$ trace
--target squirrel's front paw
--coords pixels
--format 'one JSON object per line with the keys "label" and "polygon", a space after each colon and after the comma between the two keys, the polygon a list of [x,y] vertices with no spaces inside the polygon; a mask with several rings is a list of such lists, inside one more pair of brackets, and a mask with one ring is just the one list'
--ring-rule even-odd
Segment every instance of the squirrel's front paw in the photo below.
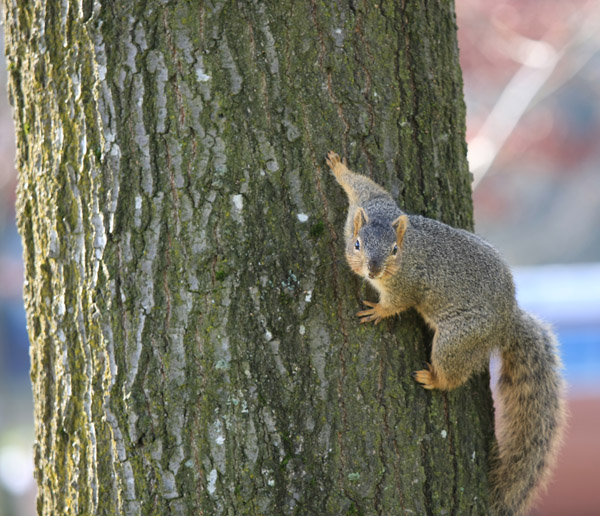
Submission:
{"label": "squirrel's front paw", "polygon": [[360,322],[363,323],[374,321],[375,324],[379,323],[382,319],[393,314],[384,308],[380,304],[367,301],[363,301],[363,303],[371,308],[357,312],[357,316],[360,318]]}

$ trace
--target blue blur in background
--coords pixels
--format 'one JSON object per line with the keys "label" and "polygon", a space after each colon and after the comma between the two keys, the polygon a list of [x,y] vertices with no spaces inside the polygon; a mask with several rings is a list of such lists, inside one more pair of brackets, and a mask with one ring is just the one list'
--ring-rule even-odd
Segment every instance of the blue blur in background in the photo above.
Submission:
{"label": "blue blur in background", "polygon": [[525,309],[545,320],[551,322],[560,342],[565,376],[572,394],[587,392],[600,394],[600,264],[572,264],[514,268],[514,276],[519,304]]}

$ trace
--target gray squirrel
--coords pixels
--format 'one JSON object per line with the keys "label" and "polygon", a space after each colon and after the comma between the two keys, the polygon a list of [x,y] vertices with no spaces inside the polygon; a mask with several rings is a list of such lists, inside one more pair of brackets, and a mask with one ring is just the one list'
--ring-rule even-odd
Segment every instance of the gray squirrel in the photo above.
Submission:
{"label": "gray squirrel", "polygon": [[389,193],[366,176],[352,172],[332,150],[327,157],[327,163],[348,197],[349,205],[344,231],[346,259],[352,271],[369,281],[379,294],[379,303],[362,301],[369,308],[356,313],[362,323],[379,321],[414,307],[434,332],[430,363],[423,369],[412,373],[415,380],[426,389],[451,390],[464,384],[472,375],[485,369],[492,351],[499,350],[502,362],[498,388],[503,411],[497,455],[489,473],[491,492],[491,513],[496,516],[524,515],[548,477],[560,445],[566,419],[563,381],[559,372],[561,365],[557,350],[558,342],[549,327],[518,307],[510,268],[492,246],[474,234],[422,216],[405,214],[396,204]]}

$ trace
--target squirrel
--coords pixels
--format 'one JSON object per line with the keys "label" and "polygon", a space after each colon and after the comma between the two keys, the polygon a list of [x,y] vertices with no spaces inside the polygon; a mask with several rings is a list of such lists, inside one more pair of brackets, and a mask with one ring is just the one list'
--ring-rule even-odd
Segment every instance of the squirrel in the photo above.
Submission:
{"label": "squirrel", "polygon": [[474,234],[422,216],[405,214],[397,205],[389,193],[366,176],[352,172],[334,151],[330,151],[326,162],[348,197],[349,205],[344,231],[346,259],[351,269],[360,276],[367,279],[379,294],[379,303],[362,301],[369,308],[356,313],[362,323],[379,321],[413,307],[434,332],[430,363],[423,369],[413,373],[413,378],[425,389],[451,390],[462,385],[474,374],[487,368],[492,351],[499,350],[502,362],[498,390],[503,412],[498,438],[499,443],[489,473],[491,494],[490,509],[494,516],[524,515],[547,480],[561,442],[566,417],[564,391],[557,340],[549,327],[518,307],[510,269],[493,246]]}

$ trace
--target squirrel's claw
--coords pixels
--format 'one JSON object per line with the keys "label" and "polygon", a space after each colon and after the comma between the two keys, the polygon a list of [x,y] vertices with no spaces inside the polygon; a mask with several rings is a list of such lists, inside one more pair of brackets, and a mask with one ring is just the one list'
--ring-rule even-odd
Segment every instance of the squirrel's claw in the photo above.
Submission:
{"label": "squirrel's claw", "polygon": [[365,310],[359,311],[356,315],[360,318],[360,322],[363,323],[374,321],[374,324],[378,324],[382,319],[388,316],[387,312],[385,312],[378,303],[374,303],[369,301],[363,301],[361,302],[370,308]]}
{"label": "squirrel's claw", "polygon": [[436,388],[435,376],[433,373],[431,365],[429,363],[425,363],[424,366],[426,369],[412,372],[412,376],[423,388],[430,390]]}
{"label": "squirrel's claw", "polygon": [[381,317],[378,316],[374,314],[372,314],[370,310],[364,310],[366,311],[361,311],[356,314],[360,319],[360,323],[362,324],[374,321],[374,324],[378,324],[381,320]]}
{"label": "squirrel's claw", "polygon": [[332,172],[336,167],[341,164],[341,161],[339,155],[333,151],[329,151],[327,155],[326,161],[327,165],[331,168]]}

